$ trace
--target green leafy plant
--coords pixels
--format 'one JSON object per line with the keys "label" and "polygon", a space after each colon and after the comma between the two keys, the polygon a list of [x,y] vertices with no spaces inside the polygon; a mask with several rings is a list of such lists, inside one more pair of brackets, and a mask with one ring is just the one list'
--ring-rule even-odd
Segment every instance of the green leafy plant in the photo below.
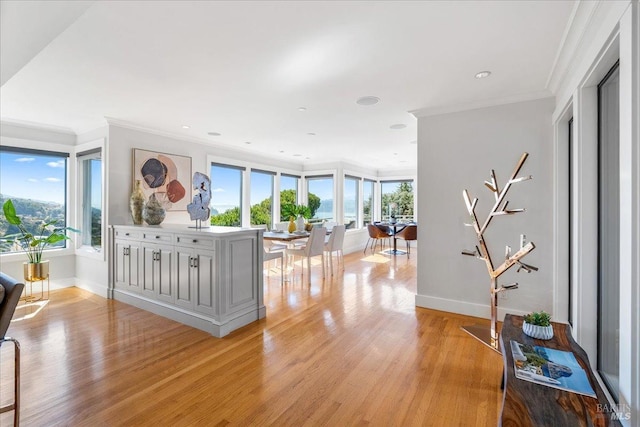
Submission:
{"label": "green leafy plant", "polygon": [[308,206],[304,205],[288,204],[282,205],[282,212],[285,217],[291,217],[295,218],[300,215],[307,219],[311,218],[311,211]]}
{"label": "green leafy plant", "polygon": [[543,311],[538,312],[533,312],[528,314],[524,316],[524,320],[528,323],[532,325],[542,326],[545,327],[550,326],[551,316],[550,314]]}
{"label": "green leafy plant", "polygon": [[3,212],[8,223],[15,226],[19,229],[19,233],[10,234],[5,236],[2,240],[7,244],[18,244],[26,253],[30,263],[40,263],[42,260],[42,254],[44,249],[61,241],[70,239],[67,235],[67,231],[79,232],[79,230],[69,227],[56,227],[60,220],[43,220],[36,235],[25,228],[22,220],[17,214],[12,200],[8,198],[3,205]]}

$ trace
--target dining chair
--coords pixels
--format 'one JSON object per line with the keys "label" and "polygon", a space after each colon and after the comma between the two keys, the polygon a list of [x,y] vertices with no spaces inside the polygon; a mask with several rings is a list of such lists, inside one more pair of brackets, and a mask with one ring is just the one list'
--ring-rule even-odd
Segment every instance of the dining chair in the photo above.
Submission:
{"label": "dining chair", "polygon": [[268,262],[268,261],[280,259],[281,284],[282,286],[284,283],[284,250],[274,251],[268,251],[263,246],[263,262]]}
{"label": "dining chair", "polygon": [[307,267],[309,274],[309,280],[311,276],[311,258],[317,256],[322,256],[322,277],[325,277],[324,241],[326,233],[326,228],[322,227],[314,228],[311,231],[305,246],[291,248],[287,248],[285,251],[286,255],[294,257],[293,268],[295,273],[295,257],[298,256],[303,258],[302,267],[302,277],[304,277],[304,258],[307,257]]}
{"label": "dining chair", "polygon": [[19,426],[20,396],[20,344],[16,339],[6,336],[7,331],[25,285],[18,282],[10,276],[0,272],[0,292],[2,295],[0,297],[0,346],[6,342],[12,342],[14,345],[14,398],[13,403],[4,406],[0,408],[0,413],[14,411],[14,426]]}
{"label": "dining chair", "polygon": [[390,238],[389,229],[387,226],[380,225],[368,224],[367,229],[369,234],[369,238],[366,245],[365,244],[364,253],[366,253],[367,247],[371,241],[372,247],[373,252],[379,240],[382,248],[383,246],[384,240]]}
{"label": "dining chair", "polygon": [[333,252],[336,252],[338,264],[338,269],[340,264],[340,260],[342,257],[342,265],[344,270],[343,245],[346,228],[345,225],[335,225],[332,230],[328,240],[324,245],[324,251],[329,253],[329,263],[331,271],[331,275],[333,275]]}
{"label": "dining chair", "polygon": [[395,238],[405,240],[407,249],[407,256],[410,257],[410,241],[414,241],[417,240],[417,225],[410,224],[406,226],[400,231],[395,235]]}

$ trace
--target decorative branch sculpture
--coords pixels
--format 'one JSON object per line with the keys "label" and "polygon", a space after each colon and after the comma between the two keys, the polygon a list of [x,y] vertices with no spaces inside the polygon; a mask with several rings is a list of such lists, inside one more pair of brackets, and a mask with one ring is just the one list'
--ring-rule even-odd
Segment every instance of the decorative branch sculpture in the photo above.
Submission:
{"label": "decorative branch sculpture", "polygon": [[463,196],[471,221],[466,226],[473,227],[477,235],[478,243],[473,250],[463,250],[461,254],[475,257],[484,261],[491,281],[490,293],[491,303],[491,322],[490,329],[480,325],[468,326],[463,327],[464,330],[499,353],[496,328],[498,297],[499,293],[519,288],[517,283],[500,286],[498,284],[498,278],[512,267],[518,265],[517,272],[524,270],[528,272],[537,271],[537,267],[524,263],[520,260],[534,249],[535,245],[531,242],[525,244],[525,236],[521,234],[520,243],[520,248],[515,254],[511,254],[511,247],[506,246],[505,253],[505,259],[501,265],[495,268],[484,238],[484,234],[491,221],[495,216],[508,215],[524,212],[526,209],[507,209],[509,202],[505,200],[511,185],[532,179],[531,176],[517,176],[528,156],[526,151],[521,157],[504,188],[500,190],[494,169],[490,173],[490,181],[485,181],[484,185],[494,194],[495,202],[481,227],[475,211],[478,200],[477,198],[471,199],[467,190],[463,190]]}

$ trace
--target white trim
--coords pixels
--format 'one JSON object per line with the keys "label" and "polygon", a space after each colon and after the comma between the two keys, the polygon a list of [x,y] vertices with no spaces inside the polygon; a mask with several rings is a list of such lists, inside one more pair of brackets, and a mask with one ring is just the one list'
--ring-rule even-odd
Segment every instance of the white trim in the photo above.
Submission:
{"label": "white trim", "polygon": [[569,204],[568,173],[569,151],[568,140],[568,122],[573,116],[573,108],[571,104],[566,106],[561,115],[554,123],[554,130],[553,181],[552,185],[554,197],[552,218],[553,236],[552,248],[553,252],[552,261],[553,265],[552,269],[553,281],[552,286],[554,295],[552,317],[557,321],[565,323],[572,319],[568,318],[569,293],[567,280],[569,276],[569,252],[568,229],[569,225],[568,210]]}
{"label": "white trim", "polygon": [[547,90],[534,92],[523,94],[518,94],[497,98],[476,101],[445,106],[430,107],[416,110],[409,111],[409,113],[419,118],[472,110],[485,108],[529,101],[553,97],[553,94]]}
{"label": "white trim", "polygon": [[[472,303],[465,301],[442,298],[425,295],[416,294],[415,299],[415,305],[419,307],[466,315],[486,319],[490,319],[490,306],[487,304],[482,304]],[[523,315],[527,314],[527,312],[506,307],[498,307],[497,319],[502,319],[506,314]]]}

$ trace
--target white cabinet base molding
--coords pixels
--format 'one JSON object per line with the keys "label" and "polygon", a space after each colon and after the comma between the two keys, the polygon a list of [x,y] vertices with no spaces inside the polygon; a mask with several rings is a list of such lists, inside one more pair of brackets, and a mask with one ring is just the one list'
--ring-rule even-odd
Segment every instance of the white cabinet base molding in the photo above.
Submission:
{"label": "white cabinet base molding", "polygon": [[111,277],[109,288],[109,297],[208,332],[217,337],[223,337],[234,330],[266,316],[266,309],[263,302],[262,255],[262,230],[231,227],[213,227],[194,230],[185,225],[155,226],[111,226],[111,246],[110,255]]}

